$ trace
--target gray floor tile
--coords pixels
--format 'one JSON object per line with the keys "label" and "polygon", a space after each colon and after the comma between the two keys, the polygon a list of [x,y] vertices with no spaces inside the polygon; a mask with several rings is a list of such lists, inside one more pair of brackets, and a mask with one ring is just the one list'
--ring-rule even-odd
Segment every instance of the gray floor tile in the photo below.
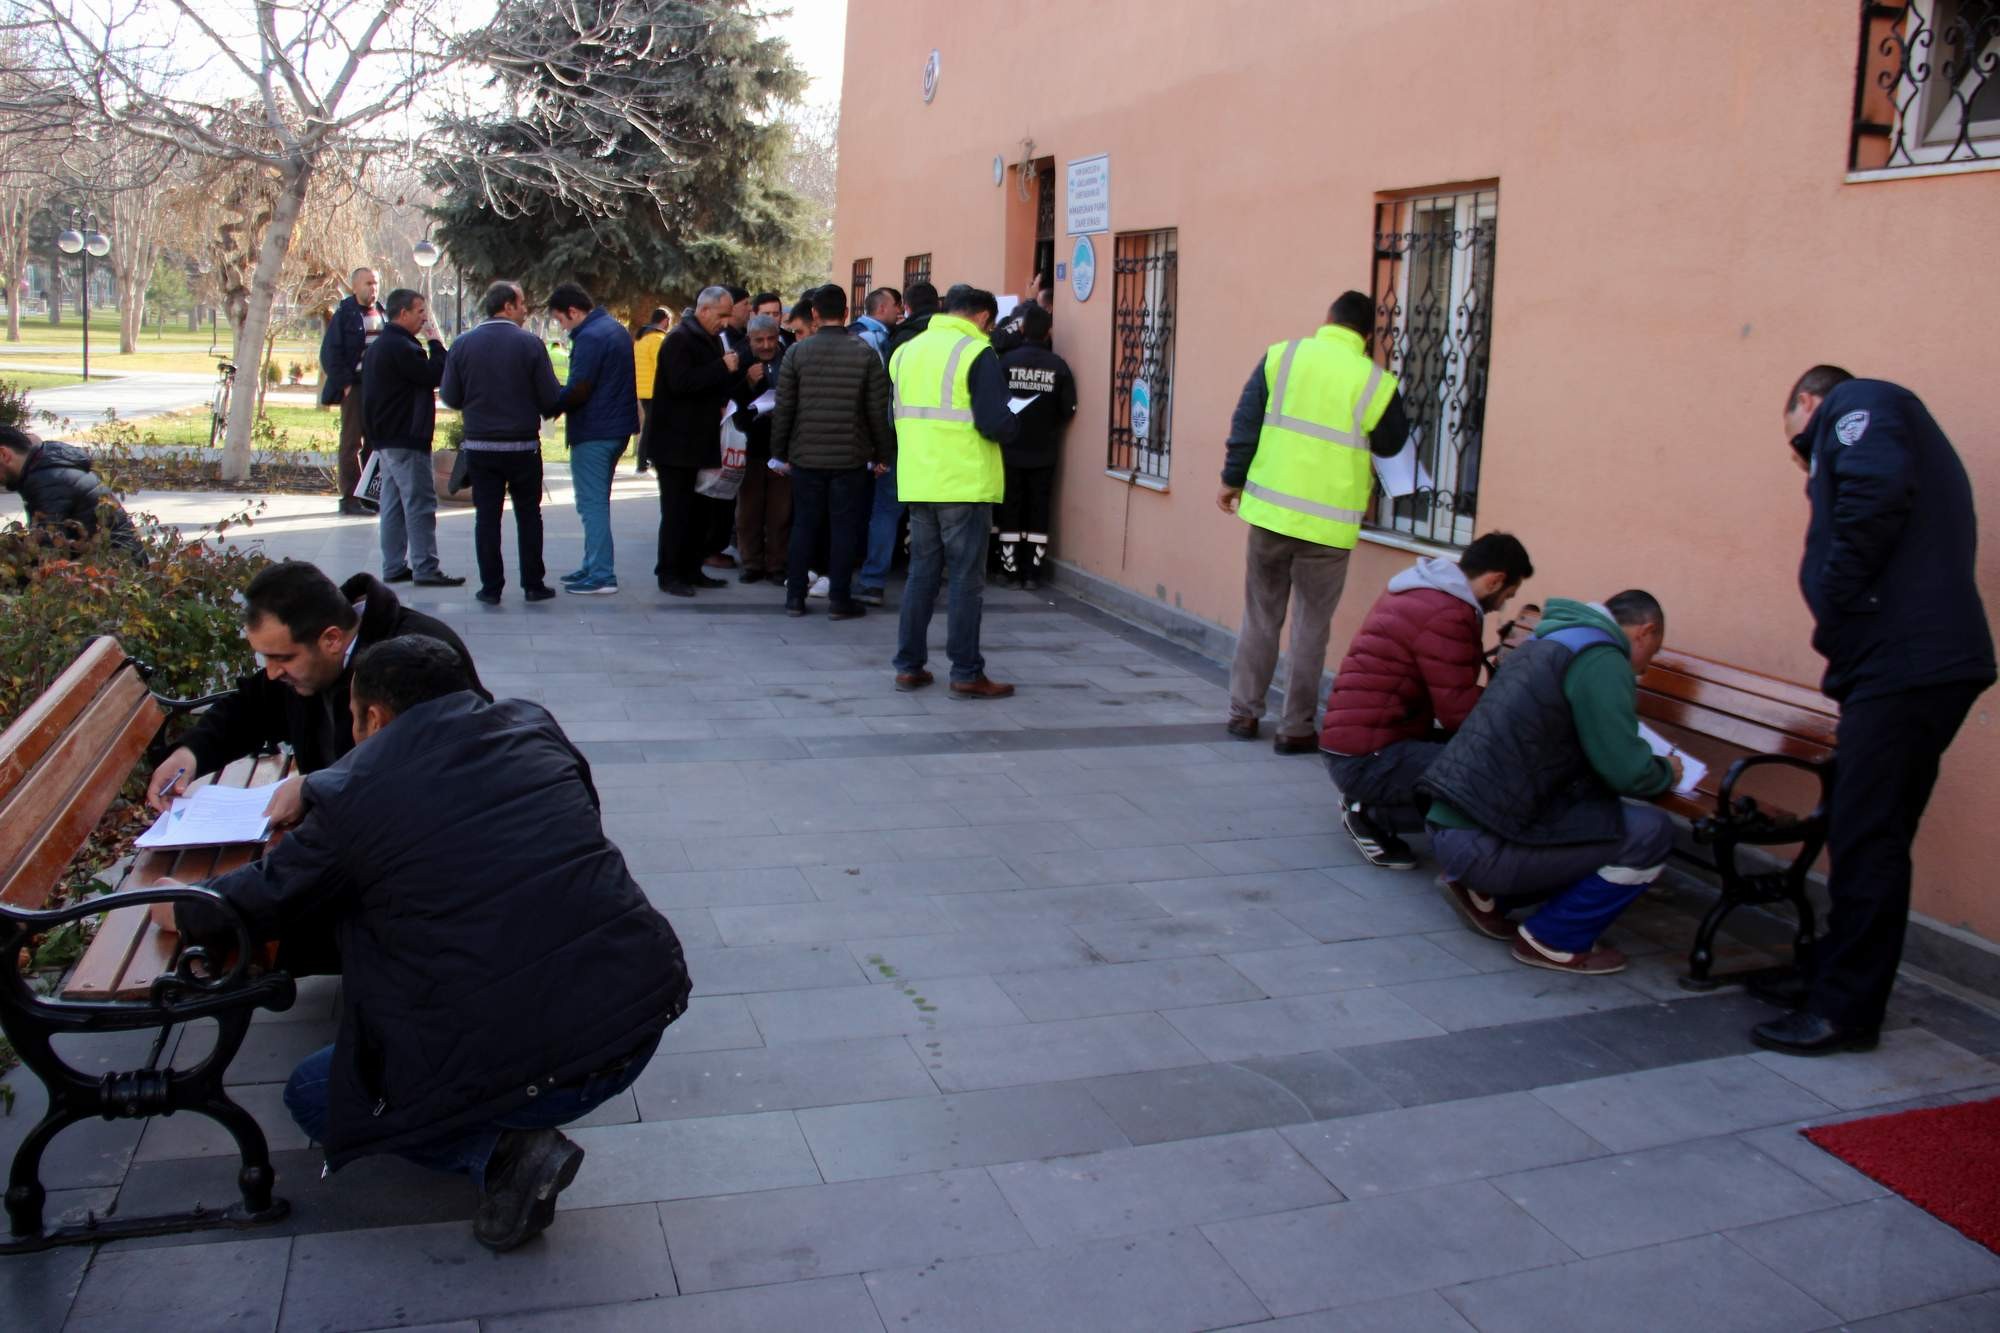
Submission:
{"label": "gray floor tile", "polygon": [[63,1328],[69,1333],[172,1327],[276,1330],[294,1241],[287,1239],[229,1240],[209,1245],[100,1254],[92,1261]]}
{"label": "gray floor tile", "polygon": [[1494,1184],[1581,1255],[1592,1256],[1830,1208],[1833,1200],[1792,1173],[1735,1139],[1713,1139],[1497,1177]]}
{"label": "gray floor tile", "polygon": [[680,1119],[843,1104],[932,1094],[936,1087],[907,1042],[894,1037],[863,1040],[655,1057],[633,1087],[641,1117],[648,1120]]}
{"label": "gray floor tile", "polygon": [[1886,1198],[1729,1232],[1730,1239],[1844,1319],[1857,1319],[1937,1302],[2000,1287],[2000,1256],[1959,1234],[1949,1226],[1900,1198]]}
{"label": "gray floor tile", "polygon": [[[218,1122],[188,1110],[172,1116],[155,1116],[143,1122],[146,1127],[133,1160],[141,1161],[180,1157],[235,1155],[238,1150],[232,1137]],[[283,1085],[273,1083],[231,1088],[230,1097],[256,1118],[272,1151],[304,1149],[309,1141],[283,1105]]]}
{"label": "gray floor tile", "polygon": [[1032,1020],[1041,1021],[1150,1010],[1260,998],[1265,993],[1224,962],[1214,958],[1200,957],[1148,962],[1138,962],[1023,973],[998,978],[998,984]]}
{"label": "gray floor tile", "polygon": [[1028,1022],[1026,1015],[993,980],[985,977],[941,978],[898,985],[844,987],[820,991],[784,991],[748,997],[748,1005],[768,1046],[901,1034],[926,1035],[965,1028],[998,1027]]}
{"label": "gray floor tile", "polygon": [[943,920],[961,929],[1011,932],[1026,926],[1065,926],[1148,918],[1164,918],[1163,910],[1136,889],[1123,885],[1094,885],[1083,887],[1021,889],[1010,892],[962,894],[928,899]]}
{"label": "gray floor tile", "polygon": [[[1243,874],[1267,871],[1347,866],[1360,863],[1362,859],[1351,839],[1339,832],[1288,837],[1249,839],[1234,842],[1204,843],[1195,848],[1199,856],[1223,874]],[[1336,817],[1329,813],[1329,824]]]}
{"label": "gray floor tile", "polygon": [[1311,944],[1314,939],[1277,913],[1256,907],[1149,917],[1134,920],[1081,923],[1075,929],[1099,954],[1114,961],[1213,955]]}
{"label": "gray floor tile", "polygon": [[898,1176],[663,1204],[660,1210],[681,1291],[692,1292],[792,1281],[928,1263],[939,1260],[1033,1248],[1034,1242],[985,1171],[957,1171]]}
{"label": "gray floor tile", "polygon": [[741,869],[635,873],[642,881],[650,902],[667,913],[678,907],[746,906],[813,901],[816,896],[800,871],[789,865]]}
{"label": "gray floor tile", "polygon": [[954,1031],[910,1038],[939,1087],[947,1092],[1075,1079],[1202,1063],[1205,1057],[1158,1014],[1145,1013],[1056,1021],[1004,1029]]}
{"label": "gray floor tile", "polygon": [[1575,977],[1523,966],[1509,972],[1397,985],[1390,992],[1450,1031],[1595,1012],[1643,1003],[1646,998],[1611,977]]}
{"label": "gray floor tile", "polygon": [[1010,797],[965,799],[958,802],[958,808],[967,822],[974,824],[1001,824],[1130,818],[1138,816],[1137,809],[1120,796],[1111,793],[1051,796],[1018,795]]}
{"label": "gray floor tile", "polygon": [[1458,1286],[1442,1294],[1484,1333],[1593,1333],[1605,1329],[1677,1328],[1729,1333],[1789,1333],[1821,1327],[1830,1320],[1827,1310],[1718,1235],[1701,1237]]}
{"label": "gray floor tile", "polygon": [[1908,1028],[1884,1034],[1877,1051],[1808,1058],[1758,1051],[1751,1057],[1830,1104],[1847,1109],[1881,1105],[2000,1081],[2000,1065],[1971,1053],[1926,1031]]}
{"label": "gray floor tile", "polygon": [[1154,1143],[1277,1126],[1380,1109],[1395,1103],[1333,1053],[1315,1053],[1273,1060],[1226,1064],[1205,1064],[1086,1080],[1083,1085],[1134,1143]]}
{"label": "gray floor tile", "polygon": [[690,1002],[688,1010],[665,1031],[658,1050],[661,1055],[689,1052],[762,1046],[762,1039],[743,997],[735,995],[696,996]]}
{"label": "gray floor tile", "polygon": [[686,961],[697,996],[732,994],[866,984],[867,979],[847,949],[837,942],[805,945],[775,945],[685,950]]}
{"label": "gray floor tile", "polygon": [[[1860,1202],[1889,1195],[1888,1189],[1834,1155],[1817,1146],[1800,1131],[1804,1125],[1793,1123],[1749,1132],[1738,1136],[1746,1144],[1783,1165],[1837,1201],[1843,1203]],[[1841,1116],[1823,1116],[1813,1122],[1824,1123],[1845,1118]]]}
{"label": "gray floor tile", "polygon": [[1292,1126],[1283,1135],[1350,1199],[1438,1186],[1601,1156],[1604,1148],[1527,1093],[1509,1093]]}
{"label": "gray floor tile", "polygon": [[870,1274],[866,1281],[887,1326],[915,1333],[934,1330],[956,1333],[997,1333],[1001,1330],[1041,1331],[1062,1328],[1141,1333],[1187,1333],[1260,1317],[1265,1311],[1199,1233],[1186,1232],[1036,1250],[1022,1254],[983,1257]]}
{"label": "gray floor tile", "polygon": [[1743,1055],[1577,1082],[1536,1092],[1540,1100],[1614,1152],[1627,1152],[1807,1118],[1832,1110],[1827,1104]]}
{"label": "gray floor tile", "polygon": [[914,800],[894,803],[870,802],[843,807],[823,806],[815,810],[799,810],[780,803],[772,809],[770,817],[779,832],[785,834],[819,834],[962,826],[968,821],[953,804],[942,800]]}
{"label": "gray floor tile", "polygon": [[1046,1085],[803,1110],[796,1115],[826,1181],[837,1181],[942,1170],[1128,1146],[1124,1136],[1079,1084]]}
{"label": "gray floor tile", "polygon": [[1420,935],[1353,940],[1305,947],[1227,954],[1226,961],[1274,997],[1315,993],[1470,975],[1477,970]]}
{"label": "gray floor tile", "polygon": [[562,1194],[560,1204],[566,1210],[591,1210],[611,1206],[814,1184],[821,1179],[812,1155],[790,1110],[690,1119],[664,1120],[573,1131],[570,1136],[588,1153],[574,1184]]}
{"label": "gray floor tile", "polygon": [[1342,1197],[1283,1139],[1268,1129],[1251,1132],[990,1167],[989,1172],[1037,1244],[1045,1246],[1186,1227],[1201,1223],[1338,1202]]}
{"label": "gray floor tile", "polygon": [[1368,898],[1341,887],[1328,876],[1323,876],[1330,891],[1314,900],[1286,902],[1276,909],[1323,942],[1379,937],[1434,933],[1445,929],[1464,929],[1450,907],[1435,893],[1414,892],[1398,898]]}
{"label": "gray floor tile", "polygon": [[1005,857],[1025,883],[1038,888],[1104,884],[1128,884],[1136,882],[1212,876],[1214,867],[1186,847],[1145,847],[1106,851],[1020,852]]}
{"label": "gray floor tile", "polygon": [[1346,1054],[1358,1069],[1406,1106],[1522,1090],[1629,1070],[1631,1063],[1573,1031],[1566,1018],[1459,1032],[1446,1036],[1354,1048]]}
{"label": "gray floor tile", "polygon": [[[693,870],[817,865],[831,863],[855,864],[895,859],[885,834],[877,832],[840,832],[756,837],[693,837],[683,840]],[[711,744],[740,746],[759,743],[754,741],[724,741]]]}
{"label": "gray floor tile", "polygon": [[1178,913],[1241,909],[1251,907],[1313,906],[1330,900],[1351,905],[1360,902],[1357,896],[1337,886],[1319,872],[1309,869],[1228,875],[1212,875],[1195,879],[1141,883],[1139,887],[1168,910]]}
{"label": "gray floor tile", "polygon": [[[285,1023],[262,1025],[253,1024],[224,1078],[227,1085],[284,1083],[298,1063],[334,1040],[333,1023]],[[215,1026],[205,1019],[187,1026],[177,1046],[172,1047],[172,1066],[178,1069],[189,1069],[213,1050]]]}
{"label": "gray floor tile", "polygon": [[1169,1011],[1164,1016],[1211,1060],[1241,1060],[1396,1041],[1442,1033],[1442,1029],[1386,990],[1366,989]]}
{"label": "gray floor tile", "polygon": [[33,1254],[15,1255],[0,1261],[0,1306],[21,1328],[29,1330],[54,1330],[61,1329],[94,1254],[89,1247],[66,1247]]}
{"label": "gray floor tile", "polygon": [[483,1320],[485,1333],[660,1333],[774,1333],[778,1330],[809,1330],[813,1333],[882,1333],[882,1325],[864,1283],[857,1277],[840,1277],[507,1317]]}
{"label": "gray floor tile", "polygon": [[1474,1333],[1473,1329],[1438,1292],[1425,1292],[1412,1295],[1239,1326],[1232,1333],[1321,1333]]}
{"label": "gray floor tile", "polygon": [[907,860],[933,860],[1002,855],[1006,853],[1079,849],[1087,845],[1072,826],[1060,823],[954,827],[892,831],[886,835],[897,856]]}
{"label": "gray floor tile", "polygon": [[377,1229],[298,1238],[293,1251],[281,1328],[287,1333],[333,1333],[354,1328],[526,1312],[591,1304],[641,1300],[673,1293],[674,1279],[655,1208],[645,1206],[586,1210],[564,1214],[533,1246],[509,1255],[494,1255],[480,1246],[463,1223]]}
{"label": "gray floor tile", "polygon": [[953,928],[954,923],[940,914],[926,899],[908,901],[852,903],[821,903],[712,909],[717,928],[727,945],[790,944],[828,942],[941,932]]}
{"label": "gray floor tile", "polygon": [[1360,1303],[1560,1263],[1573,1257],[1572,1252],[1485,1182],[1470,1183],[1210,1225],[1201,1228],[1272,1313],[1282,1315]]}
{"label": "gray floor tile", "polygon": [[1646,1004],[1577,1016],[1572,1020],[1575,1030],[1629,1060],[1637,1068],[1664,1066],[1752,1053],[1748,1030],[1780,1012],[1748,995],[1738,992],[1695,997],[1684,995],[1671,1002]]}
{"label": "gray floor tile", "polygon": [[998,974],[1069,967],[1101,961],[1077,935],[1063,926],[1031,923],[999,931],[959,932],[858,940],[846,945],[872,983],[884,983],[940,977]]}
{"label": "gray floor tile", "polygon": [[1926,1305],[1857,1322],[1842,1325],[1842,1333],[1989,1333],[2000,1324],[2000,1290]]}
{"label": "gray floor tile", "polygon": [[891,898],[1013,890],[1023,887],[1021,879],[997,856],[981,856],[965,858],[820,865],[809,867],[803,872],[819,898],[829,901],[872,898]]}

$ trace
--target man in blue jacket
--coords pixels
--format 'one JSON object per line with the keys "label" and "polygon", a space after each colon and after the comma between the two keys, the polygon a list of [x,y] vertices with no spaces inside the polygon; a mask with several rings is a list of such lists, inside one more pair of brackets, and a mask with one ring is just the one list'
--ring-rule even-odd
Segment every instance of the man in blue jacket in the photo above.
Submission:
{"label": "man in blue jacket", "polygon": [[520,286],[504,281],[492,284],[481,303],[486,321],[455,339],[447,355],[440,395],[446,406],[462,409],[464,430],[463,447],[475,506],[475,546],[480,577],[479,602],[498,605],[505,580],[500,538],[500,515],[509,494],[514,501],[521,581],[527,601],[547,600],[555,595],[544,581],[540,432],[542,419],[556,413],[564,396],[543,341],[522,327],[529,310]]}
{"label": "man in blue jacket", "polygon": [[1756,1045],[1790,1054],[1815,1055],[1874,1047],[1899,964],[1910,898],[1911,847],[1944,754],[1978,695],[1996,680],[1994,647],[1975,579],[1976,518],[1967,475],[1951,444],[1914,393],[1890,382],[1856,379],[1843,369],[1822,365],[1805,372],[1787,398],[1784,427],[1807,479],[1811,514],[1799,580],[1815,622],[1813,646],[1827,661],[1822,690],[1842,705],[1828,818],[1831,913],[1815,952],[1801,1008],[1753,1030]]}
{"label": "man in blue jacket", "polygon": [[616,464],[639,425],[633,342],[629,332],[576,283],[562,283],[551,293],[547,308],[570,337],[569,381],[560,406],[566,414],[566,437],[570,450],[575,503],[584,529],[584,552],[581,567],[563,579],[567,591],[581,595],[612,595],[618,591],[609,508],[611,484]]}

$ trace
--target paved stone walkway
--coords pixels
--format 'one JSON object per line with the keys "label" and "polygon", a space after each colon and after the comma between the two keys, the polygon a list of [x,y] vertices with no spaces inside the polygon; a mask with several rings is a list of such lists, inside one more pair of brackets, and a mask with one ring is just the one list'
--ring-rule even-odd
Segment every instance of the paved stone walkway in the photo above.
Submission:
{"label": "paved stone walkway", "polygon": [[[2000,1021],[1909,981],[1880,1052],[1812,1062],[1752,1053],[1743,1034],[1766,1010],[1740,993],[1687,996],[1672,983],[1692,922],[1669,901],[1637,907],[1616,934],[1636,965],[1621,977],[1580,981],[1527,970],[1459,926],[1428,878],[1357,866],[1318,762],[1222,739],[1219,670],[1061,598],[992,591],[984,636],[994,675],[1021,685],[1014,700],[974,704],[890,690],[891,613],[852,623],[787,619],[764,585],[669,601],[647,578],[655,510],[646,482],[622,479],[614,506],[625,587],[619,597],[482,608],[465,592],[408,594],[459,628],[495,690],[545,701],[592,759],[610,833],[687,944],[698,997],[635,1088],[574,1133],[590,1155],[548,1237],[509,1257],[487,1255],[469,1236],[470,1186],[389,1160],[367,1160],[327,1182],[279,1103],[290,1065],[332,1036],[333,987],[309,982],[295,1011],[259,1022],[233,1073],[270,1135],[292,1219],[269,1232],[173,1238],[0,1261],[0,1309],[21,1329],[877,1330],[1518,1329],[1989,1329],[2000,1326],[2000,1259],[1800,1139],[1799,1125],[2000,1091]],[[75,1127],[48,1163],[59,1207],[143,1209],[234,1197],[227,1141],[202,1120]],[[341,574],[373,566],[373,524],[327,516],[328,502],[277,499],[251,535]],[[441,522],[447,569],[471,574],[470,513],[449,509]],[[551,508],[550,567],[560,573],[580,551],[574,513]],[[190,522],[235,506],[206,496],[156,497],[145,506]],[[22,1102],[0,1129],[7,1150],[40,1110],[33,1078],[15,1075]],[[142,1059],[148,1034],[97,1040],[108,1066]],[[178,1039],[181,1063],[205,1047],[198,1029]]]}
{"label": "paved stone walkway", "polygon": [[63,419],[61,427],[44,429],[50,436],[75,435],[106,420],[111,414],[126,420],[209,403],[215,390],[217,376],[168,372],[128,371],[90,379],[88,383],[31,391],[28,398],[35,411],[48,411]]}

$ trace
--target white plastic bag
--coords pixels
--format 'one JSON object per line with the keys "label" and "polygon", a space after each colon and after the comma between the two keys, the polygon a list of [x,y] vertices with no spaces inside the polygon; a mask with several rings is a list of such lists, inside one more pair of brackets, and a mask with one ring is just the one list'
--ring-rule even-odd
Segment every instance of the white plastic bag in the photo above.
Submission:
{"label": "white plastic bag", "polygon": [[735,500],[745,474],[747,462],[747,440],[743,432],[737,428],[728,415],[721,422],[721,467],[698,470],[696,492],[712,498]]}

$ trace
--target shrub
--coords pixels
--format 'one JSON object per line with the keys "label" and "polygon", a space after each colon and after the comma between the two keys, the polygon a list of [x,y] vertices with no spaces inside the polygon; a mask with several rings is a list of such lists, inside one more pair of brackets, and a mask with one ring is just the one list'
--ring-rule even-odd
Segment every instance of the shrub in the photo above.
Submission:
{"label": "shrub", "polygon": [[28,390],[12,383],[0,382],[0,424],[20,428],[24,427],[32,418],[33,410],[28,400]]}
{"label": "shrub", "polygon": [[276,386],[282,382],[282,372],[275,360],[267,360],[264,364],[263,370],[264,378],[268,384]]}

